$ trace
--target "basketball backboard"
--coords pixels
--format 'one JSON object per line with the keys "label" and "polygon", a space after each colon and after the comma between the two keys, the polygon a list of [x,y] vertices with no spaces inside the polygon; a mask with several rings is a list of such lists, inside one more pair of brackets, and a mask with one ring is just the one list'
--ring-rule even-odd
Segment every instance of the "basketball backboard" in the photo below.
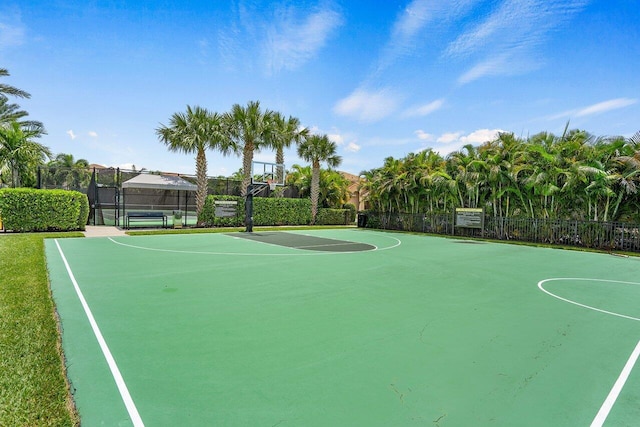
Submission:
{"label": "basketball backboard", "polygon": [[252,179],[252,183],[257,184],[267,184],[275,188],[277,186],[284,186],[286,177],[285,166],[284,164],[280,164],[255,161],[252,164],[252,169],[251,173]]}

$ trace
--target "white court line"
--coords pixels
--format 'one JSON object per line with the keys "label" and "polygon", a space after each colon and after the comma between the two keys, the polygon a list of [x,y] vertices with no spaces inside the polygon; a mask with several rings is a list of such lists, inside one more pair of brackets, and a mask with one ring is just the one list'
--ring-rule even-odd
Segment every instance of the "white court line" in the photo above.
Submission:
{"label": "white court line", "polygon": [[640,341],[639,341],[624,367],[613,387],[604,402],[596,416],[591,424],[591,427],[601,427],[605,421],[608,415],[619,395],[640,355]]}
{"label": "white court line", "polygon": [[585,281],[598,282],[617,283],[633,285],[640,285],[640,283],[603,279],[575,278],[548,278],[550,279],[545,279],[538,282],[538,288],[547,294],[562,301],[602,313],[640,322],[640,318],[635,317],[601,309],[574,301],[560,296],[553,293],[544,288],[543,286],[546,282],[555,281]]}
{"label": "white court line", "polygon": [[[254,257],[261,256],[289,257],[296,256],[322,256],[335,255],[356,254],[380,251],[392,249],[399,247],[402,243],[398,238],[387,236],[382,236],[395,241],[396,243],[390,246],[381,248],[369,243],[361,242],[352,242],[356,244],[365,244],[373,246],[375,249],[363,251],[328,252],[320,251],[305,251],[295,248],[287,248],[296,252],[274,253],[253,253],[231,252],[207,251],[179,250],[153,248],[130,244],[120,242],[108,236],[108,240],[117,245],[136,249],[159,252],[188,254],[209,255],[244,256],[250,256]],[[225,234],[226,237],[230,237],[234,239],[241,239],[265,245],[273,246],[282,248],[286,247],[271,243],[231,236]]]}
{"label": "white court line", "polygon": [[[640,355],[640,341],[639,341],[624,367],[617,380],[593,421],[590,427],[601,427],[605,421],[608,415],[616,401],[632,370]],[[605,279],[575,278],[549,278],[538,282],[539,289],[551,296],[558,299],[578,306],[602,313],[640,322],[640,318],[630,316],[601,309],[561,297],[547,290],[543,286],[544,283],[552,281],[588,281],[595,282],[618,283],[629,285],[640,285],[640,283]]]}
{"label": "white court line", "polygon": [[82,305],[105,358],[130,417],[135,427],[144,427],[144,424],[135,405],[122,376],[102,334],[92,313],[83,295],[57,239],[54,239],[55,242],[63,261],[69,276],[73,284],[78,297]]}

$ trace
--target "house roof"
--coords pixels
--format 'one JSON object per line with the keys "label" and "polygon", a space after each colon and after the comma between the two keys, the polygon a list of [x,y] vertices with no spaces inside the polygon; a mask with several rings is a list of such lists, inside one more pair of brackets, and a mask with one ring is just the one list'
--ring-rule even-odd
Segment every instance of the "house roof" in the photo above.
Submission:
{"label": "house roof", "polygon": [[122,188],[144,188],[168,190],[176,190],[195,191],[197,190],[197,186],[177,176],[148,174],[139,174],[137,176],[122,183]]}

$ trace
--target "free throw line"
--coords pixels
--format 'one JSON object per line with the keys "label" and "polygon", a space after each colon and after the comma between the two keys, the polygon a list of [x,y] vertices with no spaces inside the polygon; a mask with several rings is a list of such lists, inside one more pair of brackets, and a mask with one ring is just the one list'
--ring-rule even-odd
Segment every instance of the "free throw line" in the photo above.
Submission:
{"label": "free throw line", "polygon": [[130,417],[135,427],[144,427],[144,424],[140,416],[117,365],[112,355],[102,334],[77,282],[57,239],[54,240],[75,290],[87,317],[105,358]]}
{"label": "free throw line", "polygon": [[624,367],[613,387],[604,402],[596,416],[591,424],[591,427],[601,427],[605,421],[609,413],[618,397],[628,378],[640,354],[640,341],[639,341]]}

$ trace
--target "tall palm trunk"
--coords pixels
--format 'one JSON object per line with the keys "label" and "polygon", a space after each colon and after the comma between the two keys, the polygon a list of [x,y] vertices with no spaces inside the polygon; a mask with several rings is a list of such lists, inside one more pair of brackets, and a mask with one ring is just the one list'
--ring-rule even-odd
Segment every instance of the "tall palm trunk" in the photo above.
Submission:
{"label": "tall palm trunk", "polygon": [[318,210],[319,189],[320,173],[320,166],[319,162],[314,161],[312,167],[311,195],[311,206],[312,220],[312,224],[315,224],[317,214]]}
{"label": "tall palm trunk", "polygon": [[205,152],[202,147],[198,147],[196,159],[196,176],[197,180],[196,203],[196,209],[198,217],[198,225],[202,225],[200,218],[200,214],[203,210],[207,194],[207,162]]}
{"label": "tall palm trunk", "polygon": [[[276,155],[275,159],[277,164],[279,165],[284,164],[284,155],[283,148],[279,146],[276,151]],[[283,177],[284,171],[282,168],[277,168],[276,175],[277,173],[276,178],[277,182],[282,182],[284,181]]]}
{"label": "tall palm trunk", "polygon": [[242,183],[241,194],[243,197],[247,195],[247,189],[252,180],[252,175],[251,177],[252,169],[253,155],[254,149],[254,145],[252,141],[247,141],[244,146],[243,153],[243,181]]}

